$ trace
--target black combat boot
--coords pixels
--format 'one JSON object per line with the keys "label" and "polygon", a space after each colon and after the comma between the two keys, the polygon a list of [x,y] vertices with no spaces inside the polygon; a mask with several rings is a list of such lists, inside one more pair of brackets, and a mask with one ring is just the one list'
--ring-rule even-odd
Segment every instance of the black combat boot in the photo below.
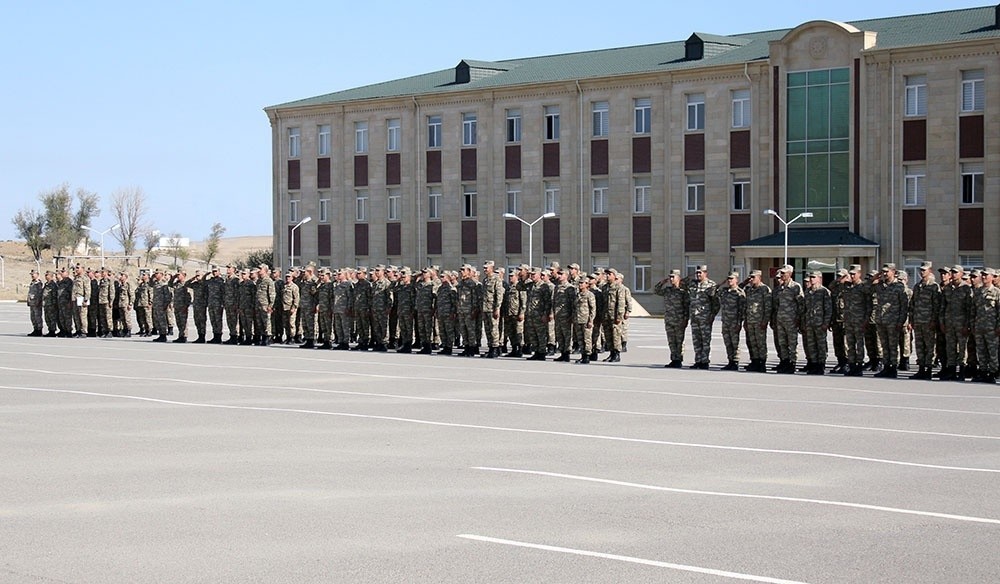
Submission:
{"label": "black combat boot", "polygon": [[590,361],[597,361],[598,357],[598,352],[595,350],[590,353],[589,358]]}
{"label": "black combat boot", "polygon": [[412,344],[407,342],[408,343],[403,343],[402,348],[401,346],[398,350],[397,348],[397,353],[409,354],[412,353]]}
{"label": "black combat boot", "polygon": [[554,361],[559,362],[569,362],[570,360],[570,353],[567,351],[563,351],[558,358],[554,359]]}
{"label": "black combat boot", "polygon": [[527,360],[541,361],[545,361],[547,356],[545,350],[536,351],[531,357],[530,356]]}
{"label": "black combat boot", "polygon": [[187,341],[186,337],[184,336],[179,336],[172,342],[175,343],[186,343]]}
{"label": "black combat boot", "polygon": [[200,344],[204,344],[206,343],[206,339],[204,335],[199,335],[193,342],[193,343]]}
{"label": "black combat boot", "polygon": [[166,336],[161,334],[152,341],[153,342],[161,342],[165,343],[168,340]]}
{"label": "black combat boot", "polygon": [[897,371],[910,371],[909,362],[910,361],[909,357],[903,357],[897,367]]}
{"label": "black combat boot", "polygon": [[430,343],[424,343],[423,342],[422,347],[418,354],[431,354],[432,352],[432,347]]}
{"label": "black combat boot", "polygon": [[619,362],[621,361],[620,352],[621,351],[617,350],[612,349],[610,357],[606,360],[609,362]]}
{"label": "black combat boot", "polygon": [[665,368],[682,368],[682,364],[681,360],[677,360],[675,359],[668,363],[669,364],[664,365]]}
{"label": "black combat boot", "polygon": [[589,354],[584,352],[583,354],[582,352],[581,358],[575,361],[575,363],[580,364],[589,364],[590,362]]}
{"label": "black combat boot", "polygon": [[738,363],[735,361],[731,360],[720,370],[727,371],[737,371],[739,367],[738,368]]}

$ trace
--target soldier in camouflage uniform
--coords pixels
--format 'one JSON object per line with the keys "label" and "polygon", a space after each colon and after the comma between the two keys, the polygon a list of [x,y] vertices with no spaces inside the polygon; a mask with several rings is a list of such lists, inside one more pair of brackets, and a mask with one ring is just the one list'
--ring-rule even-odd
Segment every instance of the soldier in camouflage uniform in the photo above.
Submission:
{"label": "soldier in camouflage uniform", "polygon": [[357,337],[357,345],[352,349],[365,351],[369,349],[371,344],[371,310],[372,288],[371,282],[368,278],[367,268],[359,267],[356,274],[357,278],[354,284],[354,313],[355,333]]}
{"label": "soldier in camouflage uniform", "polygon": [[389,316],[393,303],[393,295],[390,282],[385,275],[385,267],[381,264],[375,267],[374,274],[375,278],[372,283],[371,296],[371,321],[373,350],[380,352],[387,352],[389,339],[388,322]]}
{"label": "soldier in camouflage uniform", "polygon": [[870,312],[870,297],[866,293],[867,287],[862,277],[861,265],[850,265],[849,274],[850,280],[841,287],[841,295],[844,306],[844,320],[845,342],[848,364],[844,372],[846,376],[862,376],[865,345],[865,330],[868,326],[868,316]]}
{"label": "soldier in camouflage uniform", "polygon": [[604,329],[604,323],[606,319],[606,310],[608,299],[606,289],[606,277],[603,271],[595,272],[590,275],[591,283],[591,290],[594,295],[597,306],[592,336],[592,351],[590,357],[591,362],[597,360],[598,355],[606,341],[603,337]]}
{"label": "soldier in camouflage uniform", "polygon": [[614,268],[606,268],[606,283],[603,290],[605,298],[603,326],[603,333],[609,349],[609,356],[604,359],[605,362],[619,362],[622,345],[621,331],[625,316],[629,310],[627,293],[620,281],[621,274]]}
{"label": "soldier in camouflage uniform", "polygon": [[231,264],[227,266],[227,273],[225,281],[224,296],[224,310],[229,336],[225,344],[234,345],[239,344],[244,331],[240,327],[240,292],[241,278],[235,267]]}
{"label": "soldier in camouflage uniform", "polygon": [[474,280],[473,267],[465,263],[460,270],[460,279],[457,286],[458,299],[456,309],[458,332],[464,345],[464,350],[461,356],[474,356],[478,353],[477,344],[480,333],[477,329],[479,313],[482,305],[480,294],[481,286]]}
{"label": "soldier in camouflage uniform", "polygon": [[182,267],[174,277],[171,286],[173,289],[173,312],[175,316],[177,328],[177,338],[172,342],[177,343],[183,343],[187,342],[187,325],[192,302],[191,289],[186,273]]}
{"label": "soldier in camouflage uniform", "polygon": [[836,277],[829,288],[833,309],[833,316],[831,324],[834,351],[837,364],[830,373],[844,373],[847,365],[846,339],[844,329],[844,310],[843,287],[851,280],[847,269],[842,268],[837,271]]}
{"label": "soldier in camouflage uniform", "polygon": [[255,321],[255,325],[258,329],[259,345],[264,346],[270,345],[272,332],[271,327],[271,317],[276,296],[276,290],[274,282],[271,278],[268,266],[261,264],[259,270],[259,275],[256,290]]}
{"label": "soldier in camouflage uniform", "polygon": [[969,278],[972,288],[972,297],[970,307],[970,324],[966,347],[967,351],[966,360],[966,370],[962,377],[966,379],[974,379],[978,377],[979,373],[978,364],[979,366],[978,353],[976,346],[975,323],[976,302],[983,285],[983,281],[981,277],[982,269],[973,269],[970,273],[963,275],[963,279]]}
{"label": "soldier in camouflage uniform", "polygon": [[275,295],[270,316],[271,335],[270,342],[281,343],[284,330],[283,311],[282,303],[284,282],[280,268],[274,268],[271,272],[271,278],[274,284]]}
{"label": "soldier in camouflage uniform", "polygon": [[437,292],[435,311],[435,319],[441,339],[440,344],[441,348],[438,354],[445,355],[452,355],[456,341],[457,331],[457,315],[458,295],[453,272],[443,272],[441,282]]}
{"label": "soldier in camouflage uniform", "polygon": [[716,293],[718,299],[721,318],[722,334],[727,354],[728,364],[721,369],[729,371],[737,371],[739,367],[740,333],[743,326],[746,314],[746,294],[739,286],[739,273],[733,272],[728,275],[726,283],[719,287]]}
{"label": "soldier in camouflage uniform", "polygon": [[947,370],[947,347],[944,322],[945,302],[945,292],[949,287],[951,280],[951,276],[950,267],[945,266],[938,269],[940,292],[937,317],[938,327],[936,333],[935,357],[934,366],[939,368],[938,372],[931,375],[931,378],[939,378],[943,372]]}
{"label": "soldier in camouflage uniform", "polygon": [[155,328],[158,334],[153,342],[167,342],[167,334],[172,334],[172,329],[169,324],[168,315],[172,311],[173,295],[173,290],[169,284],[164,273],[157,269],[153,275],[153,284],[151,296],[152,314]]}
{"label": "soldier in camouflage uniform", "polygon": [[876,290],[880,280],[880,271],[873,270],[868,273],[865,291],[869,300],[868,307],[869,311],[868,324],[865,330],[865,342],[868,361],[864,364],[864,368],[870,371],[878,371],[883,363],[884,351],[878,335],[877,302]]}
{"label": "soldier in camouflage uniform", "polygon": [[772,290],[762,282],[762,272],[754,269],[750,274],[748,282],[744,290],[746,297],[746,313],[744,321],[744,326],[750,358],[750,363],[743,368],[747,371],[766,373],[767,350],[767,328],[771,319],[772,309]]}
{"label": "soldier in camouflage uniform", "polygon": [[99,295],[100,291],[99,287],[101,278],[100,271],[96,271],[88,269],[87,272],[90,284],[90,292],[88,297],[90,301],[90,308],[88,311],[88,319],[85,325],[87,329],[87,336],[92,337],[97,336],[99,329],[98,318],[102,315],[99,304]]}
{"label": "soldier in camouflage uniform", "polygon": [[572,337],[574,297],[578,288],[569,283],[567,272],[556,268],[553,292],[552,309],[554,325],[555,343],[560,356],[554,361],[569,362],[573,343]]}
{"label": "soldier in camouflage uniform", "polygon": [[[909,366],[912,343],[912,332],[907,312],[907,319],[903,326],[899,336],[899,363],[897,367],[899,371],[909,371]],[[897,271],[897,280],[903,285],[903,289],[907,297],[907,307],[912,300],[912,291],[909,286],[908,281],[908,275],[906,271]]]}
{"label": "soldier in camouflage uniform", "polygon": [[941,291],[940,287],[934,278],[931,262],[923,262],[920,268],[921,280],[915,284],[909,304],[908,315],[909,328],[914,334],[915,338],[918,372],[910,379],[931,379],[939,322],[938,318],[940,313]]}
{"label": "soldier in camouflage uniform", "polygon": [[670,362],[664,367],[671,368],[681,368],[683,359],[683,347],[689,312],[689,298],[688,293],[682,285],[681,273],[680,269],[673,269],[668,276],[654,285],[654,293],[663,297],[664,301],[664,327],[670,354]]}
{"label": "soldier in camouflage uniform", "polygon": [[397,353],[412,353],[414,334],[414,321],[416,306],[416,291],[413,285],[411,268],[404,267],[399,273],[394,295],[397,309],[397,320],[399,332],[398,339],[400,344]]}
{"label": "soldier in camouflage uniform", "polygon": [[994,384],[1000,371],[1000,363],[998,363],[998,349],[1000,349],[1000,290],[995,283],[997,272],[992,268],[988,268],[981,271],[982,286],[978,290],[974,299],[973,311],[974,317],[973,324],[973,330],[975,334],[978,366],[978,373],[972,380],[978,382]]}
{"label": "soldier in camouflage uniform", "polygon": [[352,270],[346,268],[339,271],[336,284],[333,289],[332,307],[333,321],[333,333],[337,343],[333,349],[340,350],[349,350],[352,331],[352,320],[354,288]]}
{"label": "soldier in camouflage uniform", "polygon": [[74,318],[76,306],[75,281],[66,269],[62,268],[59,273],[58,285],[60,336],[66,338],[73,336]]}
{"label": "soldier in camouflage uniform", "polygon": [[209,320],[211,324],[213,336],[208,342],[212,344],[221,344],[223,332],[223,318],[226,284],[217,266],[213,266],[211,272],[211,277],[205,281],[205,285],[207,293],[208,311]]}
{"label": "soldier in camouflage uniform", "polygon": [[688,319],[691,325],[695,357],[695,363],[689,368],[706,370],[709,368],[712,330],[712,326],[720,308],[716,283],[709,278],[707,265],[701,265],[696,267],[694,280],[687,284],[689,314]]}
{"label": "soldier in camouflage uniform", "polygon": [[829,290],[822,283],[822,273],[817,270],[808,274],[807,287],[804,294],[804,308],[801,331],[807,363],[805,372],[810,375],[824,375],[828,351],[827,333],[833,317],[832,296]]}
{"label": "soldier in camouflage uniform", "polygon": [[135,298],[134,305],[138,331],[138,336],[143,337],[149,336],[153,330],[152,321],[152,286],[147,273],[144,270],[140,275],[135,290]]}
{"label": "soldier in camouflage uniform", "polygon": [[256,335],[259,334],[257,330],[254,315],[256,300],[256,294],[258,275],[258,270],[245,269],[241,271],[241,277],[239,301],[240,309],[240,329],[243,335],[240,345],[243,346],[253,345],[257,342]]}
{"label": "soldier in camouflage uniform", "polygon": [[118,285],[116,289],[116,314],[115,329],[121,337],[131,338],[131,327],[132,317],[131,313],[134,303],[135,298],[132,287],[127,274],[123,272],[118,276]]}
{"label": "soldier in camouflage uniform", "polygon": [[504,356],[508,357],[523,357],[524,318],[526,303],[526,294],[519,285],[518,272],[511,272],[509,279],[509,284],[505,290],[505,298],[503,304],[503,314],[505,335],[511,345],[510,352]]}
{"label": "soldier in camouflage uniform", "polygon": [[[319,333],[318,340],[321,344],[319,348],[325,350],[332,349],[332,311],[334,291],[336,284],[333,280],[333,275],[329,269],[324,267],[319,270],[319,283],[316,290],[316,304],[317,324]],[[336,277],[340,278],[340,272],[338,271]]]}
{"label": "soldier in camouflage uniform", "polygon": [[103,267],[99,272],[97,283],[98,288],[97,301],[98,308],[97,315],[97,336],[101,338],[110,338],[113,327],[113,312],[114,304],[113,283],[109,271]]}
{"label": "soldier in camouflage uniform", "polygon": [[309,349],[315,348],[315,340],[317,313],[317,291],[319,282],[315,275],[313,266],[309,265],[304,269],[299,282],[300,309],[299,307],[301,330],[300,335],[304,338],[300,348]]}
{"label": "soldier in camouflage uniform", "polygon": [[55,274],[51,271],[46,271],[45,276],[45,281],[43,285],[42,296],[43,317],[48,331],[45,337],[56,337],[58,326],[58,296],[59,292]]}
{"label": "soldier in camouflage uniform", "polygon": [[298,285],[294,282],[294,274],[290,270],[286,275],[282,288],[281,299],[282,319],[284,339],[285,344],[293,344],[297,335],[297,315],[300,305],[300,294]]}
{"label": "soldier in camouflage uniform", "polygon": [[533,348],[533,355],[526,359],[542,361],[546,360],[547,346],[548,325],[552,315],[552,297],[553,285],[543,280],[541,268],[532,268],[530,274],[531,285],[526,292],[525,319],[525,342]]}
{"label": "soldier in camouflage uniform", "polygon": [[27,304],[30,314],[30,319],[33,330],[26,336],[35,337],[43,336],[43,327],[44,325],[42,297],[45,284],[41,279],[37,270],[31,270],[30,276],[31,280],[28,289],[27,300]]}
{"label": "soldier in camouflage uniform", "polygon": [[877,321],[879,341],[884,353],[883,369],[875,376],[885,378],[896,378],[899,354],[899,335],[902,333],[908,312],[908,298],[903,284],[897,280],[896,267],[893,263],[883,264],[881,281],[875,290],[875,297],[877,304]]}
{"label": "soldier in camouflage uniform", "polygon": [[495,358],[500,356],[500,322],[501,308],[504,297],[503,278],[496,272],[494,262],[490,260],[483,263],[484,273],[481,289],[481,309],[488,351],[481,356],[488,358]]}
{"label": "soldier in camouflage uniform", "polygon": [[798,336],[804,309],[804,294],[801,285],[793,279],[793,268],[788,264],[779,269],[780,279],[772,294],[772,326],[777,342],[780,361],[776,372],[786,374],[795,374],[796,368],[798,341]]}
{"label": "soldier in camouflage uniform", "polygon": [[188,282],[188,288],[192,291],[193,295],[192,308],[193,306],[193,316],[196,328],[197,337],[194,343],[202,344],[206,343],[207,329],[208,291],[206,287],[204,274],[199,270],[197,270],[194,277]]}
{"label": "soldier in camouflage uniform", "polygon": [[435,281],[433,269],[425,268],[420,272],[420,281],[415,285],[416,295],[415,299],[417,334],[421,343],[420,354],[431,354],[435,336],[435,313],[438,307],[438,294],[443,285]]}
{"label": "soldier in camouflage uniform", "polygon": [[578,278],[577,291],[572,297],[572,312],[573,330],[576,342],[582,357],[575,363],[584,364],[590,364],[590,358],[592,338],[591,333],[597,308],[596,300],[590,289],[590,280],[586,278]]}

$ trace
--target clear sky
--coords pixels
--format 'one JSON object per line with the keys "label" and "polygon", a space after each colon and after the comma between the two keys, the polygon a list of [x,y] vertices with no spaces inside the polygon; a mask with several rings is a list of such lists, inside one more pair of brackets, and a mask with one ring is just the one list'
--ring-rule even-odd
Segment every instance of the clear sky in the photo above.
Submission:
{"label": "clear sky", "polygon": [[788,28],[816,19],[848,21],[989,5],[983,1],[919,0],[754,3],[730,1],[679,3],[666,0],[622,5],[575,0],[483,2],[468,1],[384,2],[303,1],[289,2],[174,0],[166,2],[54,1],[4,2],[0,61],[0,240],[16,238],[10,219],[23,206],[39,207],[38,194],[64,183],[100,194],[102,214],[92,225],[101,231],[114,224],[109,207],[112,192],[121,187],[141,186],[148,195],[154,227],[165,233],[177,232],[196,241],[204,238],[215,221],[227,226],[227,236],[271,234],[271,133],[263,107],[373,83],[453,67],[462,59],[497,60],[681,40],[696,32],[727,34]]}

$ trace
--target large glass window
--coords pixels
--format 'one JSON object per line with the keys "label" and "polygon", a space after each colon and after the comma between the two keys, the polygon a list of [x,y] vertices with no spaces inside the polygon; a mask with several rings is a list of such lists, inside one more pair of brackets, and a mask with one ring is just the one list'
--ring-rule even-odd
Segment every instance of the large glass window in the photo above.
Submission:
{"label": "large glass window", "polygon": [[509,213],[520,216],[521,212],[521,188],[519,184],[508,183],[506,186],[506,213]]}
{"label": "large glass window", "polygon": [[646,292],[651,290],[652,286],[652,265],[651,258],[647,257],[634,257],[633,260],[634,269],[633,292]]}
{"label": "large glass window", "polygon": [[544,213],[558,213],[559,183],[547,181],[543,183],[543,197]]}
{"label": "large glass window", "polygon": [[512,143],[521,142],[521,109],[509,109],[506,113],[506,141]]}
{"label": "large glass window", "polygon": [[701,175],[693,175],[687,177],[686,211],[691,212],[700,212],[705,210],[705,178]]}
{"label": "large glass window", "polygon": [[392,118],[387,121],[387,151],[394,152],[399,151],[400,147],[401,133],[401,120],[398,118]]}
{"label": "large glass window", "polygon": [[356,221],[363,222],[368,220],[368,214],[369,200],[368,191],[364,190],[356,191]]}
{"label": "large glass window", "polygon": [[984,165],[981,163],[961,163],[962,193],[962,204],[982,204],[984,201]]}
{"label": "large glass window", "polygon": [[607,179],[594,179],[592,186],[592,213],[595,215],[606,215],[608,212],[608,192],[609,184]]}
{"label": "large glass window", "polygon": [[463,185],[463,218],[475,218],[477,215],[477,193],[475,185]]}
{"label": "large glass window", "polygon": [[786,213],[790,218],[807,211],[813,213],[813,217],[804,221],[819,223],[845,223],[849,220],[850,72],[848,68],[789,73],[787,79],[787,118]]}
{"label": "large glass window", "polygon": [[609,102],[594,102],[592,105],[593,137],[605,137],[609,135]]}
{"label": "large glass window", "polygon": [[360,121],[355,123],[355,135],[356,139],[355,150],[356,153],[368,153],[368,121]]}
{"label": "large glass window", "polygon": [[927,113],[927,84],[925,75],[914,75],[905,77],[905,116],[925,116]]}
{"label": "large glass window", "polygon": [[318,153],[319,156],[328,156],[330,153],[331,125],[320,125],[318,128],[318,137],[317,141]]}
{"label": "large glass window", "polygon": [[556,105],[544,107],[545,127],[545,140],[559,140],[560,128],[560,108]]}
{"label": "large glass window", "polygon": [[436,115],[427,117],[428,127],[428,148],[440,148],[442,145],[442,117],[439,115]]}
{"label": "large glass window", "polygon": [[904,205],[909,206],[919,206],[925,204],[926,188],[926,171],[924,165],[913,165],[904,167]]}
{"label": "large glass window", "polygon": [[477,144],[477,115],[474,113],[463,113],[463,146],[472,146]]}
{"label": "large glass window", "polygon": [[395,221],[400,219],[401,193],[401,189],[397,188],[390,188],[387,192],[387,219]]}
{"label": "large glass window", "polygon": [[636,134],[649,134],[651,131],[651,98],[640,98],[634,100],[634,111],[635,121],[634,130]]}
{"label": "large glass window", "polygon": [[428,187],[428,219],[441,219],[441,208],[442,190],[440,186]]}
{"label": "large glass window", "polygon": [[705,124],[705,95],[701,93],[687,95],[687,120],[686,129],[689,131],[699,131],[704,130]]}
{"label": "large glass window", "polygon": [[301,141],[300,140],[300,128],[296,127],[294,128],[288,128],[288,156],[291,158],[296,158],[300,156]]}
{"label": "large glass window", "polygon": [[641,214],[650,213],[650,206],[651,179],[647,177],[634,177],[634,186],[633,209],[634,213]]}
{"label": "large glass window", "polygon": [[732,186],[732,210],[737,211],[741,211],[750,209],[750,197],[751,193],[750,186],[750,179],[745,177],[734,176]]}
{"label": "large glass window", "polygon": [[733,115],[732,124],[733,128],[743,128],[750,127],[751,123],[750,90],[736,90],[732,92],[732,103]]}
{"label": "large glass window", "polygon": [[984,83],[984,70],[978,70],[962,71],[962,97],[961,112],[980,112],[984,110],[985,102]]}

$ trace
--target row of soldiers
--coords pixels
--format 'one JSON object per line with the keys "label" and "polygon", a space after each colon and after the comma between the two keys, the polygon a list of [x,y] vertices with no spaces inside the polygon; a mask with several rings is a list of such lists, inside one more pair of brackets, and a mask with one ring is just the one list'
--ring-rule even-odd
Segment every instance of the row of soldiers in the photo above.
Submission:
{"label": "row of soldiers", "polygon": [[[259,268],[238,270],[230,264],[223,275],[218,267],[191,277],[182,269],[171,275],[161,270],[140,273],[134,292],[126,274],[116,276],[114,288],[115,321],[106,334],[130,336],[133,309],[139,336],[155,336],[155,341],[164,342],[177,331],[176,343],[187,342],[188,320],[193,309],[197,343],[222,343],[224,316],[230,335],[227,344],[268,345],[273,342],[300,343],[302,348],[368,350],[451,354],[457,346],[463,356],[480,355],[489,359],[504,356],[543,360],[558,353],[557,361],[569,361],[571,352],[580,352],[578,363],[587,364],[604,348],[610,353],[605,361],[618,362],[627,346],[627,323],[631,310],[631,293],[619,272],[612,268],[586,275],[575,262],[564,269],[555,261],[545,270],[522,265],[505,278],[492,261],[486,261],[482,272],[467,264],[457,271],[443,271],[436,265],[417,271],[382,265],[334,270],[311,265],[285,273],[262,264]],[[88,309],[104,296],[82,292],[92,287],[103,291],[104,276],[77,266],[74,274],[48,272],[42,284],[34,272],[29,298],[35,335],[41,335],[43,316],[57,315],[49,326],[50,336],[86,336],[60,325],[58,314],[81,315],[86,322]],[[66,285],[75,292],[62,299],[57,290]],[[207,339],[209,321],[214,335]]]}
{"label": "row of soldiers", "polygon": [[[664,323],[672,360],[665,367],[681,368],[685,332],[690,322],[695,356],[694,369],[708,369],[712,327],[719,314],[728,361],[723,370],[738,370],[741,331],[745,335],[751,361],[743,370],[765,372],[768,352],[766,333],[770,327],[780,362],[773,368],[780,373],[825,374],[828,349],[828,334],[831,330],[837,364],[831,372],[860,377],[864,370],[877,371],[876,377],[895,378],[898,370],[909,370],[910,346],[915,345],[918,370],[911,378],[995,382],[998,374],[998,343],[1000,339],[1000,290],[994,282],[998,272],[992,268],[966,272],[961,265],[938,269],[942,282],[935,281],[932,262],[924,262],[920,268],[921,280],[909,289],[906,274],[890,262],[864,276],[860,264],[839,270],[829,289],[823,285],[822,272],[807,272],[804,289],[793,277],[794,269],[788,264],[779,269],[774,290],[764,284],[759,269],[743,282],[732,272],[721,286],[709,279],[707,266],[698,266],[693,277],[681,278],[680,270],[673,270],[669,276],[655,285],[654,292],[664,297]],[[807,364],[797,369],[798,336],[802,336]],[[933,374],[936,364],[942,369]]]}

